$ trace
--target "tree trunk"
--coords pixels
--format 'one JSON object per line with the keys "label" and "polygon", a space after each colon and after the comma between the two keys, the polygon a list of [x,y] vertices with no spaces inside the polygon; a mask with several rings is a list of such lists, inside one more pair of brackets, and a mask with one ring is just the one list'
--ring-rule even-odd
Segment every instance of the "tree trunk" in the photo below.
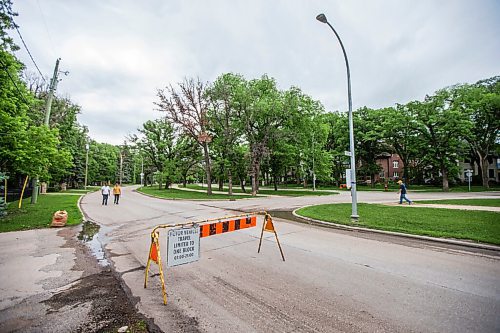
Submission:
{"label": "tree trunk", "polygon": [[442,187],[444,192],[449,192],[449,187],[448,174],[447,170],[443,167],[441,168],[442,178]]}
{"label": "tree trunk", "polygon": [[256,178],[255,182],[256,186],[256,194],[258,193],[260,186],[259,180],[260,178],[260,163],[258,159],[257,158],[256,165]]}
{"label": "tree trunk", "polygon": [[489,180],[488,169],[489,165],[486,153],[483,157],[479,153],[479,165],[481,170],[481,174],[483,187],[486,187],[484,188],[489,189]]}
{"label": "tree trunk", "polygon": [[233,195],[233,191],[232,176],[231,170],[228,170],[228,193],[229,195]]}
{"label": "tree trunk", "polygon": [[210,159],[209,155],[208,146],[207,142],[203,142],[204,157],[205,163],[205,169],[207,181],[207,194],[210,195],[212,194],[211,181],[211,170]]}
{"label": "tree trunk", "polygon": [[255,167],[254,165],[251,178],[252,180],[252,196],[256,196],[257,192],[257,185],[258,185],[256,181],[255,171]]}
{"label": "tree trunk", "polygon": [[277,175],[274,175],[274,190],[276,191],[278,190],[278,186]]}
{"label": "tree trunk", "polygon": [[258,186],[259,186],[258,182],[260,169],[259,165],[259,161],[258,154],[256,151],[257,147],[253,146],[253,150],[251,154],[252,158],[251,166],[251,172],[252,192],[251,196],[256,196],[258,191]]}
{"label": "tree trunk", "polygon": [[158,189],[161,190],[162,188],[162,176],[163,175],[159,174],[158,181],[158,187],[159,185]]}
{"label": "tree trunk", "polygon": [[221,176],[218,181],[218,187],[219,191],[223,191],[223,180],[224,180],[222,176]]}
{"label": "tree trunk", "polygon": [[243,193],[246,193],[245,187],[244,178],[240,177],[240,185]]}

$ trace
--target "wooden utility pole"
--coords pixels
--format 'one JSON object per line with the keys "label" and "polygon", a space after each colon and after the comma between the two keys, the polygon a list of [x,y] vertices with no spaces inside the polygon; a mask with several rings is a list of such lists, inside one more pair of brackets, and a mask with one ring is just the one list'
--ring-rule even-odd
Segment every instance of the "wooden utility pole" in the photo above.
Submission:
{"label": "wooden utility pole", "polygon": [[[47,98],[45,116],[44,125],[49,127],[49,122],[53,97],[54,92],[57,86],[59,69],[58,69],[61,58],[56,59],[56,63],[52,79],[51,80],[49,89],[49,93]],[[38,176],[34,177],[32,182],[33,190],[31,198],[31,203],[36,205],[38,196]]]}

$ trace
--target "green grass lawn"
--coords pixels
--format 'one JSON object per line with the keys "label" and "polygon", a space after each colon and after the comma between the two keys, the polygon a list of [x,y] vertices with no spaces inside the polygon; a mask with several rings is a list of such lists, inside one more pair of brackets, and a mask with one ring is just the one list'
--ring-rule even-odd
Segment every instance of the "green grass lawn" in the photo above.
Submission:
{"label": "green grass lawn", "polygon": [[486,199],[480,198],[482,199],[457,199],[435,200],[421,200],[416,202],[424,204],[437,204],[462,205],[479,206],[500,207],[500,198],[496,199]]}
{"label": "green grass lawn", "polygon": [[[338,194],[338,192],[319,191],[312,191],[312,189],[300,190],[301,189],[296,190],[283,188],[279,188],[278,191],[273,191],[275,190],[267,187],[265,188],[260,188],[258,194],[261,195],[270,195],[293,196],[316,196],[327,195]],[[193,184],[188,184],[187,187],[189,189],[202,190],[206,190],[206,186],[203,187],[199,185]],[[233,187],[233,193],[243,193],[240,187]],[[218,187],[213,185],[212,190],[214,191],[218,191]],[[247,193],[252,192],[250,188]],[[225,187],[224,190],[227,191],[227,187]]]}
{"label": "green grass lawn", "polygon": [[42,195],[38,195],[38,200],[37,204],[30,204],[31,198],[24,199],[21,209],[18,208],[18,201],[9,203],[8,208],[8,215],[0,219],[0,232],[24,230],[42,228],[46,228],[50,226],[54,212],[61,210],[66,210],[68,214],[68,225],[75,225],[80,223],[82,219],[82,215],[77,206],[77,203],[80,196],[76,195],[66,195],[62,194],[54,195]]}
{"label": "green grass lawn", "polygon": [[272,189],[260,189],[258,193],[260,194],[269,195],[291,196],[293,197],[304,196],[321,196],[325,195],[340,194],[337,192],[325,191],[315,190],[317,191],[307,190],[289,190],[280,188],[277,192]]}
{"label": "green grass lawn", "polygon": [[328,204],[302,208],[296,212],[300,215],[319,220],[341,224],[410,234],[449,238],[463,239],[500,245],[500,213],[480,211],[469,211],[446,209],[400,206],[394,207],[372,204],[358,204],[359,223],[350,222],[351,204]]}
{"label": "green grass lawn", "polygon": [[231,196],[226,194],[213,194],[209,196],[205,193],[201,192],[190,191],[174,189],[164,189],[160,190],[156,187],[140,187],[137,191],[147,194],[162,198],[175,199],[201,199],[205,200],[220,199],[227,199],[225,200],[233,199],[252,198],[252,195],[235,195]]}

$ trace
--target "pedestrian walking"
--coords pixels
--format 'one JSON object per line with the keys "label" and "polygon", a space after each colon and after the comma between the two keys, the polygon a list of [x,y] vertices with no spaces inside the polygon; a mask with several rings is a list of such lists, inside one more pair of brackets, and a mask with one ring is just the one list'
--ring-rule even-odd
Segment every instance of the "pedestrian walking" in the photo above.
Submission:
{"label": "pedestrian walking", "polygon": [[407,201],[410,206],[413,202],[411,200],[406,197],[407,191],[407,189],[405,183],[401,180],[400,179],[397,183],[399,184],[399,191],[400,197],[399,204],[401,204],[403,203],[403,199]]}
{"label": "pedestrian walking", "polygon": [[111,190],[107,183],[101,187],[102,199],[102,205],[107,205],[108,198],[110,194]]}
{"label": "pedestrian walking", "polygon": [[121,193],[121,188],[119,184],[117,183],[116,182],[113,188],[114,202],[114,204],[119,204],[119,201]]}

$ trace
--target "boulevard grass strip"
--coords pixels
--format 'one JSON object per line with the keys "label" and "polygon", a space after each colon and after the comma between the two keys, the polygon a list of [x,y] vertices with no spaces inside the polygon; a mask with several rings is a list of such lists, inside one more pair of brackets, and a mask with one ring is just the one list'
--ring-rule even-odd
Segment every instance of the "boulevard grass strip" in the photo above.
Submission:
{"label": "boulevard grass strip", "polygon": [[[293,190],[281,189],[281,188],[276,191],[274,189],[264,188],[266,189],[261,188],[258,192],[259,195],[269,195],[290,196],[294,197],[305,196],[318,196],[339,194],[338,192],[322,191],[316,190],[318,191],[312,191],[311,189],[299,190]],[[206,190],[206,186],[204,187],[197,185],[193,184],[189,184],[186,188],[197,190]],[[233,193],[244,193],[240,188],[233,188]],[[216,187],[212,187],[213,192],[219,189]],[[227,187],[225,189],[227,192]]]}
{"label": "boulevard grass strip", "polygon": [[160,190],[156,187],[142,187],[136,190],[149,195],[157,197],[171,199],[183,199],[190,200],[188,199],[199,200],[214,200],[212,199],[223,200],[249,198],[253,197],[250,195],[235,195],[231,196],[226,194],[217,194],[207,195],[206,193],[186,190],[170,189],[162,189]]}
{"label": "boulevard grass strip", "polygon": [[432,200],[421,200],[415,202],[425,204],[433,204],[454,205],[458,205],[479,206],[496,207],[500,207],[500,198],[496,199],[454,199]]}
{"label": "boulevard grass strip", "polygon": [[8,215],[0,219],[0,232],[16,231],[34,229],[45,228],[50,227],[54,213],[59,210],[65,210],[68,214],[68,218],[67,225],[76,225],[80,223],[83,217],[77,205],[80,196],[72,194],[66,195],[61,194],[57,195],[39,195],[36,204],[30,204],[31,198],[27,198],[23,200],[22,207],[18,208],[18,201],[8,203]]}
{"label": "boulevard grass strip", "polygon": [[296,214],[318,220],[340,224],[396,232],[426,236],[461,239],[500,245],[500,213],[495,212],[473,211],[418,207],[398,206],[394,207],[374,204],[358,204],[359,223],[353,223],[350,219],[352,204],[329,204],[306,207],[298,210]]}

